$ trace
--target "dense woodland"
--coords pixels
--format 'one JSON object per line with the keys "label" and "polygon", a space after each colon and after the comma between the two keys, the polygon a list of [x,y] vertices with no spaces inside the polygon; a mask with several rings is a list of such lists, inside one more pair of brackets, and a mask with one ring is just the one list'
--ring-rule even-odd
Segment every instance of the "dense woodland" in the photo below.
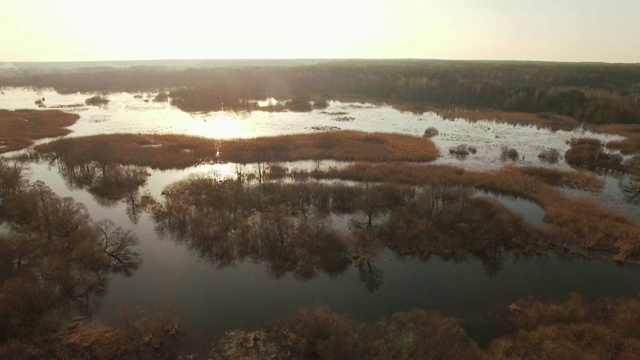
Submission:
{"label": "dense woodland", "polygon": [[489,108],[512,111],[547,112],[571,116],[587,123],[640,123],[640,64],[630,64],[460,61],[428,61],[424,60],[378,61],[353,60],[324,62],[313,65],[282,67],[195,68],[180,70],[141,66],[119,69],[107,67],[85,68],[65,72],[31,73],[27,70],[20,72],[0,75],[0,86],[23,86],[52,87],[61,92],[89,92],[170,90],[171,101],[183,110],[247,109],[247,100],[269,98],[286,99],[307,95],[329,98],[355,97],[370,100],[411,103],[418,112],[431,106],[442,107]]}

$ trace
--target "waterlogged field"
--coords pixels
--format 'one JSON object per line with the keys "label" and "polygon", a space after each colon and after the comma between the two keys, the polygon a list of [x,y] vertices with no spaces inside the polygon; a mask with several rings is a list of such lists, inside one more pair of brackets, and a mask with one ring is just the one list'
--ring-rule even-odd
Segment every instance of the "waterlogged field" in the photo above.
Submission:
{"label": "waterlogged field", "polygon": [[[622,173],[576,173],[561,157],[558,162],[540,161],[539,153],[555,148],[562,158],[574,138],[593,138],[605,143],[624,139],[620,136],[595,133],[579,128],[569,131],[488,121],[446,120],[434,112],[415,114],[384,105],[331,101],[325,109],[299,113],[270,111],[185,113],[164,102],[153,102],[155,93],[112,93],[106,106],[88,106],[84,101],[93,94],[60,95],[53,91],[5,88],[0,95],[0,109],[37,109],[37,98],[47,107],[80,115],[66,136],[36,140],[40,150],[27,161],[27,179],[32,182],[42,181],[56,194],[83,204],[92,220],[110,219],[114,224],[136,236],[141,262],[129,272],[108,272],[108,286],[97,296],[94,317],[117,324],[122,309],[172,307],[186,336],[183,341],[188,351],[205,353],[224,331],[263,325],[307,306],[325,305],[358,321],[374,322],[398,312],[423,307],[460,320],[469,335],[483,346],[503,333],[496,319],[507,316],[510,304],[531,296],[547,301],[566,301],[574,291],[589,299],[609,297],[635,298],[640,291],[638,207],[623,190],[633,178]],[[109,134],[130,134],[127,142],[152,149],[162,141],[144,135],[188,135],[220,140],[202,143],[211,147],[208,162],[175,166],[143,166],[112,161],[119,149],[99,148],[100,137],[81,144],[83,137]],[[365,155],[352,150],[334,155],[349,141],[371,146]],[[178,143],[173,145],[185,157],[198,151]],[[262,140],[249,139],[296,134],[320,134]],[[432,126],[439,132],[429,140],[421,135]],[[378,150],[399,158],[370,158]],[[398,135],[377,135],[372,133],[391,133],[413,136],[410,141]],[[420,148],[409,154],[394,151],[410,147]],[[62,138],[78,138],[76,142],[51,142]],[[507,156],[505,149],[515,149],[518,156]],[[433,162],[430,151],[440,154]],[[465,154],[455,150],[475,148]]]}
{"label": "waterlogged field", "polygon": [[[186,113],[173,107],[166,102],[153,102],[154,93],[140,94],[138,99],[129,93],[114,93],[108,95],[109,103],[104,106],[86,106],[84,102],[91,95],[83,94],[61,95],[53,91],[38,91],[8,88],[0,96],[0,108],[12,110],[25,108],[36,109],[35,100],[43,97],[48,108],[60,108],[65,111],[80,114],[82,118],[69,128],[72,132],[69,136],[74,137],[118,133],[185,134],[217,139],[250,138],[266,136],[308,133],[330,130],[353,130],[369,132],[389,132],[421,136],[428,127],[436,127],[440,133],[432,139],[440,151],[441,157],[435,162],[456,164],[475,169],[499,168],[505,165],[501,158],[501,148],[505,146],[516,149],[519,155],[518,164],[527,165],[543,165],[537,157],[541,151],[554,148],[564,155],[572,138],[591,137],[607,142],[623,139],[619,136],[595,133],[579,128],[569,131],[553,131],[533,125],[520,126],[490,121],[443,120],[440,116],[432,112],[417,114],[399,111],[389,106],[366,103],[345,103],[332,100],[327,108],[308,112],[273,112],[269,111],[235,112]],[[476,147],[477,152],[464,157],[449,153],[449,149],[464,144]],[[567,164],[561,161],[555,167],[568,168]]]}

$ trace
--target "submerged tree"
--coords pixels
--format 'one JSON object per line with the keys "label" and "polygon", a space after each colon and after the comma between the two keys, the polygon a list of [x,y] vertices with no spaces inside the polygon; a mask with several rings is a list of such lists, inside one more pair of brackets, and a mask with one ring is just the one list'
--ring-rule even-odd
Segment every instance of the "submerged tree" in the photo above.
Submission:
{"label": "submerged tree", "polygon": [[[56,335],[72,315],[91,316],[100,296],[107,290],[109,273],[117,272],[130,276],[141,263],[140,255],[135,248],[138,240],[132,233],[122,230],[107,220],[97,223],[91,220],[85,207],[70,198],[60,198],[42,182],[30,184],[24,180],[22,173],[2,161],[0,168],[0,189],[5,189],[0,209],[1,219],[8,225],[9,233],[0,238],[0,249],[2,253],[2,266],[0,272],[0,349],[5,351],[10,344],[20,343],[26,346],[22,350],[27,351],[47,348],[55,344]],[[14,356],[20,358],[26,356],[23,351]]]}

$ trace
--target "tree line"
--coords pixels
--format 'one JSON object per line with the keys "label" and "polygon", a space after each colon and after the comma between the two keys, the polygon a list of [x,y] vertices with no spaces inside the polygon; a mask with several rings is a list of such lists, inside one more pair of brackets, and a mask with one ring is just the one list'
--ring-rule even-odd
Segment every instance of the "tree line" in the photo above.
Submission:
{"label": "tree line", "polygon": [[413,103],[418,110],[431,106],[483,108],[532,112],[549,112],[571,116],[588,123],[640,123],[640,64],[628,64],[462,61],[429,61],[425,60],[403,61],[382,60],[378,61],[355,60],[326,62],[313,65],[289,67],[198,68],[171,70],[154,67],[135,67],[124,69],[107,68],[90,72],[77,70],[68,72],[34,73],[25,72],[0,77],[0,86],[23,86],[52,87],[63,93],[77,92],[146,91],[161,89],[172,89],[171,98],[176,105],[187,110],[215,110],[223,106],[230,109],[246,110],[248,100],[269,98],[289,98],[307,94],[335,98],[354,96],[383,101],[399,101]]}

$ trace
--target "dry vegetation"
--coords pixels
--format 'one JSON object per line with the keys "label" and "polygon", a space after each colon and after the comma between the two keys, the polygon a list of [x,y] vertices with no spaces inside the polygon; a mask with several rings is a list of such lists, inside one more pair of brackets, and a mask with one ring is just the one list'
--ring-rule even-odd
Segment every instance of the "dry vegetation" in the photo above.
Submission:
{"label": "dry vegetation", "polygon": [[65,163],[72,164],[87,163],[93,161],[104,164],[112,164],[146,166],[163,169],[176,168],[183,168],[195,165],[205,161],[214,161],[218,148],[217,142],[210,139],[180,135],[144,135],[122,134],[110,134],[76,138],[66,138],[45,144],[36,146],[35,150],[44,154],[50,154],[63,159]]}
{"label": "dry vegetation", "polygon": [[279,358],[332,359],[573,359],[636,359],[640,346],[640,334],[636,325],[640,322],[640,300],[606,299],[588,301],[577,295],[572,295],[566,302],[544,302],[537,300],[518,301],[510,306],[511,313],[507,319],[512,330],[492,342],[483,350],[468,336],[458,320],[444,316],[436,312],[417,309],[407,312],[397,312],[391,318],[382,320],[377,323],[362,323],[324,307],[303,309],[273,325],[248,331],[239,329],[227,332],[213,347],[214,358],[235,359],[270,359]]}
{"label": "dry vegetation", "polygon": [[604,151],[604,146],[599,140],[591,138],[579,138],[572,139],[570,149],[567,150],[564,157],[567,163],[572,166],[591,170],[604,169],[609,169],[635,175],[640,175],[640,168],[636,167],[632,158],[631,161],[623,162],[624,159],[622,155],[615,153],[608,153]]}
{"label": "dry vegetation", "polygon": [[636,124],[609,124],[596,127],[596,131],[623,136],[627,138],[619,141],[612,141],[606,144],[608,148],[620,150],[624,154],[629,154],[640,153],[640,125]]}
{"label": "dry vegetation", "polygon": [[527,198],[539,204],[545,211],[545,220],[554,227],[556,232],[560,234],[567,240],[591,250],[600,251],[610,254],[617,260],[623,260],[638,261],[640,254],[640,228],[622,214],[602,207],[592,200],[569,198],[556,189],[540,182],[538,178],[524,174],[517,169],[507,168],[494,172],[476,174],[476,187],[485,188]]}
{"label": "dry vegetation", "polygon": [[34,140],[50,137],[62,136],[71,132],[65,128],[72,125],[79,119],[79,115],[75,114],[71,114],[56,110],[18,110],[12,111],[0,109],[0,153],[22,149],[34,144]]}
{"label": "dry vegetation", "polygon": [[[324,178],[338,178],[364,182],[392,182],[419,185],[436,181],[463,185],[474,186],[483,175],[491,178],[506,175],[512,178],[508,180],[512,185],[513,195],[529,198],[530,194],[541,186],[540,182],[553,186],[560,186],[596,192],[602,189],[603,181],[595,175],[589,173],[546,168],[528,167],[518,167],[510,166],[498,171],[477,172],[471,171],[452,165],[422,165],[394,162],[381,164],[356,163],[341,169],[332,169],[326,172],[316,172],[311,175]],[[524,175],[528,175],[531,181],[538,184],[532,188],[528,187],[529,183],[519,183]]]}
{"label": "dry vegetation", "polygon": [[215,359],[403,359],[482,359],[482,353],[475,342],[469,338],[455,319],[445,317],[435,312],[418,309],[406,313],[398,312],[391,317],[374,324],[357,322],[345,315],[332,312],[328,307],[320,306],[300,310],[270,327],[265,327],[251,331],[239,329],[227,332],[214,346],[212,352]]}
{"label": "dry vegetation", "polygon": [[[0,159],[0,221],[8,225],[0,237],[0,328],[0,359],[106,359],[121,358],[126,355],[161,354],[164,340],[173,336],[169,324],[177,324],[171,314],[147,316],[133,313],[125,317],[123,329],[115,328],[88,320],[98,306],[100,297],[106,292],[111,274],[133,275],[143,261],[137,248],[138,238],[130,231],[119,228],[110,220],[92,221],[85,206],[71,199],[59,197],[42,182],[29,183],[19,164],[10,164]],[[75,321],[68,320],[76,315]]]}
{"label": "dry vegetation", "polygon": [[512,124],[533,124],[555,129],[568,128],[572,128],[580,124],[576,119],[569,116],[547,113],[540,113],[518,112],[504,111],[489,109],[478,109],[474,110],[464,109],[456,109],[452,110],[434,110],[445,119],[454,119],[459,118],[473,121],[490,120]]}
{"label": "dry vegetation", "polygon": [[372,164],[358,163],[340,170],[332,170],[325,173],[314,173],[316,177],[347,179],[357,181],[391,181],[401,183],[417,184],[433,183],[469,186],[525,198],[538,204],[546,211],[545,219],[552,231],[569,244],[575,244],[591,251],[604,253],[608,257],[618,260],[636,262],[640,259],[640,227],[629,220],[624,215],[602,207],[592,200],[566,197],[556,186],[563,186],[593,191],[598,191],[603,185],[602,180],[595,176],[577,172],[548,169],[507,167],[497,171],[479,172],[466,171],[452,166],[425,166],[401,164]]}
{"label": "dry vegetation", "polygon": [[513,329],[512,333],[492,342],[490,346],[491,359],[521,359],[538,358],[561,359],[636,359],[640,348],[639,344],[640,336],[638,329],[640,303],[638,299],[627,300],[617,299],[602,299],[590,302],[577,295],[573,295],[565,302],[558,303],[533,300],[520,301],[511,305],[512,315],[511,321]]}
{"label": "dry vegetation", "polygon": [[405,135],[384,133],[368,133],[352,131],[342,131],[338,132],[330,132],[249,139],[244,139],[220,141],[220,154],[223,161],[237,162],[242,163],[272,161],[317,160],[328,159],[346,161],[429,161],[434,160],[438,156],[438,152],[434,144],[429,140],[424,138]]}
{"label": "dry vegetation", "polygon": [[67,162],[76,163],[94,161],[109,164],[148,166],[161,169],[174,168],[183,168],[205,162],[236,162],[240,163],[320,159],[372,161],[430,161],[435,159],[438,153],[434,144],[428,139],[396,134],[369,133],[349,131],[281,136],[249,139],[217,140],[179,135],[143,135],[123,134],[101,135],[79,138],[68,138],[37,146],[36,150],[41,153],[50,154],[63,159]]}

